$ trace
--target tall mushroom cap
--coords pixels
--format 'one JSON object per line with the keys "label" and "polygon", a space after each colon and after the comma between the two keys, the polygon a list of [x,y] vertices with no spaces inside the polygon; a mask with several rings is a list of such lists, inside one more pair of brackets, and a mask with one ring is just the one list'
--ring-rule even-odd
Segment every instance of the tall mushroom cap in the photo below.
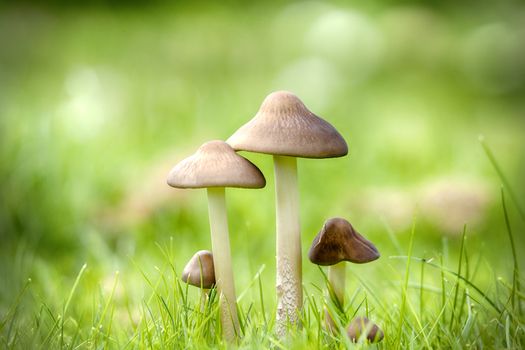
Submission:
{"label": "tall mushroom cap", "polygon": [[333,265],[343,261],[349,261],[355,263],[366,263],[378,259],[380,255],[374,244],[367,240],[356,231],[348,221],[342,218],[333,218],[326,221],[323,227],[314,239],[309,252],[309,257],[310,261],[318,265]]}
{"label": "tall mushroom cap", "polygon": [[178,163],[170,172],[167,179],[167,183],[172,187],[183,188],[233,187],[242,188],[261,188],[265,186],[266,182],[264,177],[260,170],[251,162],[238,154],[226,143],[223,141],[216,140],[205,143],[198,149],[196,153]]}
{"label": "tall mushroom cap", "polygon": [[211,252],[206,250],[200,250],[194,254],[184,268],[181,278],[184,282],[197,287],[201,287],[202,282],[202,288],[209,289],[216,283],[214,269],[213,256]]}
{"label": "tall mushroom cap", "polygon": [[267,154],[309,158],[327,158],[345,156],[348,152],[348,147],[344,139],[334,127],[308,110],[301,100],[291,92],[283,91],[276,91],[266,97],[255,117],[236,131],[227,141],[236,151],[241,150]]}

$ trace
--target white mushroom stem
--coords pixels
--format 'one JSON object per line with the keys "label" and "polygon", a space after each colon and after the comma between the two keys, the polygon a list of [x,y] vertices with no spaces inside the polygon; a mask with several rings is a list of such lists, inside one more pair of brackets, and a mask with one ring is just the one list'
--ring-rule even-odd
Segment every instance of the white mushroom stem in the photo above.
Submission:
{"label": "white mushroom stem", "polygon": [[276,278],[277,300],[276,333],[280,336],[285,336],[288,322],[296,324],[299,318],[299,313],[302,307],[302,280],[300,223],[299,218],[299,200],[297,174],[297,163],[295,157],[281,156],[274,155],[274,162],[276,197],[276,260],[277,274]]}
{"label": "white mushroom stem", "polygon": [[328,279],[332,289],[341,307],[344,307],[345,284],[346,270],[346,262],[341,262],[334,265],[328,267]]}
{"label": "white mushroom stem", "polygon": [[217,289],[220,296],[220,316],[224,337],[227,341],[234,342],[239,333],[239,324],[236,305],[236,297],[231,260],[228,225],[225,196],[224,188],[208,188],[208,201],[212,248]]}
{"label": "white mushroom stem", "polygon": [[[344,261],[339,263],[328,267],[328,281],[333,292],[338,301],[340,307],[344,309],[345,280],[346,274],[346,265]],[[334,333],[338,333],[338,328],[332,317],[326,308],[325,313],[325,318],[327,329]],[[329,293],[327,302],[330,302],[331,297]],[[337,317],[336,314],[332,316]]]}

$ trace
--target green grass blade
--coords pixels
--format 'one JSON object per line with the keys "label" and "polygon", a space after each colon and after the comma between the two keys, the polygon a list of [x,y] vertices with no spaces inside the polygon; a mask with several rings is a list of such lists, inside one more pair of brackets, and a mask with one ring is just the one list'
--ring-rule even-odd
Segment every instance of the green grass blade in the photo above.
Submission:
{"label": "green grass blade", "polygon": [[449,324],[450,329],[452,329],[455,321],[455,314],[457,305],[457,301],[459,292],[459,280],[461,275],[462,277],[462,263],[464,251],[466,236],[466,225],[464,225],[463,229],[459,260],[458,259],[457,277],[456,282],[454,286],[454,291],[455,289],[454,295],[453,302]]}
{"label": "green grass blade", "polygon": [[6,323],[11,319],[11,315],[15,313],[19,306],[22,298],[28,289],[29,285],[30,285],[32,280],[29,278],[24,285],[21,290],[18,294],[14,302],[8,311],[5,315],[0,323],[0,332],[2,332],[4,328]]}
{"label": "green grass blade", "polygon": [[525,212],[520,205],[514,192],[509,182],[503,172],[491,150],[486,143],[483,136],[480,136],[479,141],[483,147],[484,151],[487,156],[493,167],[497,173],[503,185],[507,190],[512,200],[520,215],[522,220],[525,221]]}
{"label": "green grass blade", "polygon": [[64,319],[68,309],[74,294],[77,288],[81,278],[83,274],[87,267],[87,264],[84,264],[78,274],[71,290],[69,294],[63,310],[63,317]]}
{"label": "green grass blade", "polygon": [[408,252],[406,265],[405,276],[404,282],[402,290],[401,299],[400,313],[399,317],[397,333],[397,342],[395,348],[398,349],[401,347],[401,339],[402,331],[405,319],[405,310],[407,298],[408,283],[409,279],[410,264],[411,262],[413,245],[415,232],[415,218],[412,227],[410,237]]}

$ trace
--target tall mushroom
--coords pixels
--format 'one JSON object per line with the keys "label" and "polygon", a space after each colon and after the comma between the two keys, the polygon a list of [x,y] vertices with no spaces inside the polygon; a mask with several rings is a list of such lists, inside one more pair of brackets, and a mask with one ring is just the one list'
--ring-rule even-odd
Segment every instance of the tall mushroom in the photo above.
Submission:
{"label": "tall mushroom", "polygon": [[265,178],[258,168],[251,162],[237,154],[229,145],[222,141],[211,141],[202,145],[195,154],[179,162],[169,173],[167,182],[170,186],[178,188],[207,188],[212,248],[214,259],[214,266],[217,288],[220,298],[221,322],[225,339],[230,342],[234,341],[239,334],[239,324],[236,306],[236,298],[230,252],[229,236],[224,187],[251,188],[261,188],[265,186]]}
{"label": "tall mushroom", "polygon": [[287,322],[297,323],[302,303],[302,281],[299,201],[296,157],[307,158],[327,158],[344,156],[349,152],[346,142],[334,127],[308,110],[301,100],[292,93],[284,91],[272,92],[266,97],[255,117],[236,131],[227,141],[236,151],[249,151],[273,155],[276,192],[276,260],[277,268],[276,285],[278,302],[277,309],[277,335],[285,336]]}
{"label": "tall mushroom", "polygon": [[[367,240],[355,230],[349,222],[342,218],[331,218],[325,222],[321,230],[314,239],[308,254],[311,262],[318,265],[329,266],[328,273],[328,279],[331,287],[341,307],[344,306],[345,277],[346,273],[344,261],[347,261],[360,264],[369,262],[378,259],[380,255],[374,244]],[[330,323],[331,319],[326,322]]]}

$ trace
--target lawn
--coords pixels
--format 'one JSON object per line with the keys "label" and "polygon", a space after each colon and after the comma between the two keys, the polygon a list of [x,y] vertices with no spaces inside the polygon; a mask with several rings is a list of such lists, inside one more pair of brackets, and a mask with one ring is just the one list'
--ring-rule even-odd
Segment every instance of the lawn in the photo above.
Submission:
{"label": "lawn", "polygon": [[[274,333],[276,312],[275,271],[275,186],[272,156],[239,152],[262,170],[267,182],[263,189],[226,189],[233,267],[241,327],[240,348],[352,348],[413,349],[432,348],[519,349],[525,346],[524,313],[525,185],[525,5],[509,1],[493,3],[350,2],[244,3],[182,5],[156,2],[147,6],[109,2],[75,6],[55,0],[46,5],[28,2],[0,5],[0,328],[0,346],[7,349],[148,348],[197,349],[230,347],[221,336],[218,302],[214,290],[203,307],[200,290],[181,282],[182,269],[195,251],[212,248],[205,189],[173,189],[165,183],[170,169],[208,140],[225,140],[254,116],[266,95],[275,90],[291,90],[315,113],[333,125],[348,143],[349,155],[331,159],[298,159],[303,289],[302,328],[290,326],[287,338]],[[376,246],[382,257],[368,264],[347,264],[345,305],[341,310],[328,294],[327,269],[310,263],[307,252],[326,219],[342,216]],[[366,316],[384,330],[385,338],[377,344],[353,343],[341,331],[354,316]],[[326,308],[333,314],[341,333],[326,331],[324,316]]]}

